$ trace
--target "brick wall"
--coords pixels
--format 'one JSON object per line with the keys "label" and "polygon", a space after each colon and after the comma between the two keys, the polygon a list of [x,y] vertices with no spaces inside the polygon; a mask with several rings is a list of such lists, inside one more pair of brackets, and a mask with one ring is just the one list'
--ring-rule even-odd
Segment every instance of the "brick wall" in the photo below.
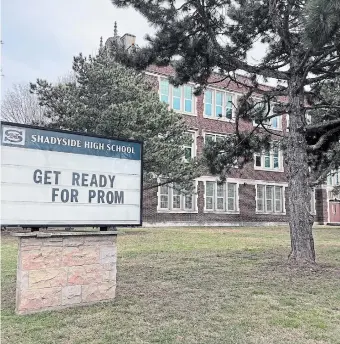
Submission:
{"label": "brick wall", "polygon": [[17,289],[16,310],[17,314],[24,314],[73,306],[90,304],[100,301],[111,300],[115,297],[116,279],[116,235],[103,234],[92,235],[59,233],[55,235],[50,233],[48,237],[43,233],[15,233],[14,235],[19,237],[19,249],[17,273]]}
{"label": "brick wall", "polygon": [[[275,222],[280,223],[288,221],[288,215],[282,215],[256,214],[255,193],[255,185],[258,181],[272,183],[282,183],[286,185],[288,181],[286,172],[278,172],[259,170],[254,170],[254,161],[246,165],[241,169],[232,169],[227,178],[239,179],[239,204],[240,214],[220,214],[204,212],[204,182],[198,181],[197,213],[157,213],[157,190],[149,191],[144,193],[144,212],[143,221],[149,224],[156,223],[174,223],[178,222],[210,223],[217,222],[221,223],[246,222]],[[204,133],[226,134],[230,133],[234,133],[235,124],[228,121],[204,118],[204,96],[201,95],[196,98],[195,110],[196,110],[195,116],[189,115],[184,115],[184,118],[190,129],[195,130],[197,138],[196,143],[197,156],[203,154],[204,140]],[[157,75],[166,76],[174,75],[174,70],[170,67],[164,67],[150,66],[148,71],[155,75],[147,75],[154,87],[158,87]],[[247,89],[234,83],[229,80],[213,84],[217,87],[239,93],[244,93]],[[253,130],[253,123],[240,120],[240,131],[249,131]],[[286,131],[286,119],[283,115],[282,122],[282,130],[278,133],[283,136]],[[320,198],[320,204],[318,210],[324,214],[317,216],[325,217],[324,211],[325,207]],[[287,214],[289,213],[287,195],[288,193],[286,189],[286,201],[285,205]],[[286,167],[283,161],[284,171],[286,171]],[[259,128],[258,132],[259,134],[263,131]],[[207,168],[205,175],[209,175]],[[249,184],[246,182],[243,180],[249,180]],[[281,100],[286,101],[283,97]]]}

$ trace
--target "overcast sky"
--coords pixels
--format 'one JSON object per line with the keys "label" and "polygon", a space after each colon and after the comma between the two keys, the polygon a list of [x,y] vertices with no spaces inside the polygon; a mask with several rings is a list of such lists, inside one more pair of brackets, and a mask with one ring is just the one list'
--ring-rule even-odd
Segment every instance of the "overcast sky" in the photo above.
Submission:
{"label": "overcast sky", "polygon": [[142,44],[145,34],[153,32],[144,18],[132,9],[116,9],[109,0],[2,0],[2,55],[2,94],[15,83],[24,83],[33,82],[38,78],[45,78],[52,82],[59,77],[67,74],[71,69],[73,56],[81,52],[87,55],[95,52],[99,45],[100,36],[103,36],[104,42],[109,37],[113,35],[114,21],[118,22],[118,34],[130,33],[137,36],[137,44]]}
{"label": "overcast sky", "polygon": [[[142,16],[132,9],[116,9],[109,0],[2,0],[2,62],[2,96],[15,83],[24,83],[33,82],[38,78],[44,78],[50,81],[54,81],[58,78],[68,74],[71,69],[73,56],[81,52],[87,55],[95,52],[98,47],[100,36],[103,36],[104,42],[109,37],[113,35],[114,21],[118,22],[118,34],[130,33],[137,36],[137,44],[143,45],[145,34],[154,32]],[[253,56],[257,57],[259,51]]]}

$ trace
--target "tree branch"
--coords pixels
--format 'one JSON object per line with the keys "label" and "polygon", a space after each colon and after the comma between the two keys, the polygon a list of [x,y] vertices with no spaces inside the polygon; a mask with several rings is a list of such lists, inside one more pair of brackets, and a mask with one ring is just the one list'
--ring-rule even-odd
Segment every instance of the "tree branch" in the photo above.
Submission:
{"label": "tree branch", "polygon": [[307,146],[307,150],[310,152],[315,151],[321,148],[323,144],[327,141],[328,138],[337,132],[340,131],[340,126],[335,128],[334,128],[329,131],[321,136],[316,144]]}
{"label": "tree branch", "polygon": [[313,131],[325,128],[330,126],[339,125],[340,125],[340,119],[336,119],[338,120],[334,120],[320,123],[316,124],[312,124],[305,127],[305,130],[308,131]]}

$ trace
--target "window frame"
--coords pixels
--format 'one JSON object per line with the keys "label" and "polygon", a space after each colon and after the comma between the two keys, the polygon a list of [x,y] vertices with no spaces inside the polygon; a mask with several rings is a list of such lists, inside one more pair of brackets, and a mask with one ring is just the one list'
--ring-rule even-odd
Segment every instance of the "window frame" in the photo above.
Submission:
{"label": "window frame", "polygon": [[[254,163],[254,170],[268,171],[275,172],[284,172],[283,158],[283,154],[282,150],[278,147],[272,147],[269,151],[265,151],[261,153],[254,153],[253,159]],[[269,167],[266,167],[266,163],[268,160],[269,157]],[[261,166],[257,166],[257,165],[258,160],[259,162],[260,160]],[[276,162],[278,163],[278,167],[274,167]]]}
{"label": "window frame", "polygon": [[[209,132],[204,131],[202,132],[203,136],[203,143],[205,146],[206,142],[206,136],[214,136],[214,142],[217,142],[218,138],[225,138],[229,136],[227,135],[233,135],[231,134],[224,134]],[[238,163],[239,162],[235,161],[235,165],[232,167],[238,169]]]}
{"label": "window frame", "polygon": [[[188,195],[182,194],[176,194],[177,190],[173,188],[173,184],[171,183],[165,185],[168,189],[167,197],[168,197],[168,208],[161,208],[161,195],[162,197],[161,190],[162,186],[159,186],[157,190],[157,213],[198,213],[197,198],[197,181],[195,181],[195,189],[193,193]],[[174,197],[180,196],[180,208],[174,208]],[[191,204],[192,202],[192,209],[186,209],[186,201],[188,196],[192,197]]]}
{"label": "window frame", "polygon": [[316,200],[315,196],[316,196],[315,188],[312,188],[310,194],[311,194],[310,207],[310,211],[311,215],[316,215]]}
{"label": "window frame", "polygon": [[[178,97],[174,95],[174,89],[177,89],[177,88],[172,85],[166,77],[161,77],[160,75],[158,82],[158,92],[160,101],[163,101],[161,97],[166,95],[161,92],[162,90],[161,85],[163,81],[167,81],[168,87],[168,95],[167,93],[168,100],[169,101],[165,102],[173,111],[188,115],[196,116],[196,98],[194,94],[193,95],[194,85],[190,83],[181,85],[178,87],[179,90],[180,88],[180,109],[174,109],[173,105],[174,97]],[[186,87],[191,88],[192,95],[191,102],[191,111],[187,111],[185,110],[186,106],[186,101],[190,100],[186,97]]]}
{"label": "window frame", "polygon": [[185,149],[190,148],[191,150],[191,159],[195,158],[197,155],[197,131],[191,130],[190,130],[186,133],[192,136],[193,141],[190,147],[188,146],[190,145],[185,145],[183,146],[184,150],[184,158],[183,156],[184,161],[190,161],[186,158],[185,153]]}
{"label": "window frame", "polygon": [[340,169],[335,169],[337,170],[332,170],[327,177],[327,185],[330,186],[339,186],[340,184]]}
{"label": "window frame", "polygon": [[[286,215],[285,198],[285,190],[286,186],[281,184],[265,183],[257,183],[255,186],[255,196],[256,206],[255,210],[256,214],[275,215]],[[278,198],[276,196],[276,191],[280,189],[280,211],[277,211],[277,202]],[[268,193],[266,188],[271,188],[271,196],[269,200],[267,197]],[[263,188],[262,189],[262,198],[259,197],[259,187]],[[259,205],[261,199],[262,205],[262,210],[259,210]],[[270,202],[271,210],[268,210],[268,199]]]}
{"label": "window frame", "polygon": [[[216,179],[208,179],[203,181],[204,185],[204,213],[227,214],[240,214],[239,207],[239,183],[235,181],[227,181],[222,184],[222,190],[223,196],[218,194],[218,189],[219,185]],[[234,189],[234,200],[233,204],[234,210],[229,210],[229,199],[231,198],[229,195],[229,187],[232,185]],[[212,195],[207,195],[207,183],[212,183],[213,187],[213,191]],[[212,207],[211,209],[207,207],[207,199],[212,197]],[[222,199],[223,209],[218,209],[218,199]]]}
{"label": "window frame", "polygon": [[[271,130],[278,131],[283,131],[282,122],[282,116],[284,115],[279,115],[269,119],[269,123],[268,121],[262,122],[263,126]],[[272,116],[273,114],[273,107],[274,107],[276,103],[272,103],[270,107],[270,111],[269,116]],[[278,125],[277,127],[273,127],[272,123],[274,118],[277,119],[278,123]],[[253,126],[257,126],[258,124],[254,119],[253,122]],[[259,102],[261,102],[261,99],[257,98],[255,98],[254,101]],[[258,127],[261,128],[261,126]]]}
{"label": "window frame", "polygon": [[[203,98],[203,117],[209,119],[220,120],[228,122],[235,122],[235,115],[236,107],[235,105],[239,96],[242,96],[228,90],[222,89],[212,88],[210,87],[205,90]],[[212,93],[211,99],[211,103],[206,103],[206,93],[207,91]],[[217,95],[218,93],[222,94],[222,105],[217,105]],[[222,107],[222,117],[216,116],[216,107]],[[206,110],[206,104],[211,104],[211,115],[207,115]],[[231,108],[232,110],[232,114],[231,118],[226,118],[227,110]],[[228,97],[231,97],[231,107],[228,107],[229,101]],[[223,115],[224,112],[224,117]]]}

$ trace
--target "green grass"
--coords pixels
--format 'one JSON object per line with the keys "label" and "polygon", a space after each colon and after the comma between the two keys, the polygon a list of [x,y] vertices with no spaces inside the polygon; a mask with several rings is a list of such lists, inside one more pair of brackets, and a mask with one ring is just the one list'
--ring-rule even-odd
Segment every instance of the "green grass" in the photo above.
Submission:
{"label": "green grass", "polygon": [[290,267],[286,264],[289,251],[289,237],[287,228],[195,228],[141,229],[124,229],[125,234],[118,236],[118,273],[117,296],[114,302],[84,307],[24,316],[14,315],[17,243],[14,238],[7,236],[2,236],[2,343],[25,344],[39,344],[60,343],[64,344],[161,343],[237,344],[241,343],[260,344],[279,344],[283,343],[306,344],[320,343],[325,344],[340,343],[340,229],[327,227],[315,229],[318,268],[302,270]]}

